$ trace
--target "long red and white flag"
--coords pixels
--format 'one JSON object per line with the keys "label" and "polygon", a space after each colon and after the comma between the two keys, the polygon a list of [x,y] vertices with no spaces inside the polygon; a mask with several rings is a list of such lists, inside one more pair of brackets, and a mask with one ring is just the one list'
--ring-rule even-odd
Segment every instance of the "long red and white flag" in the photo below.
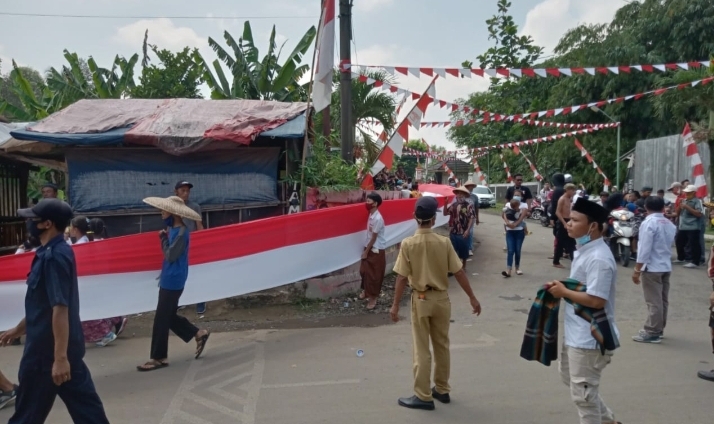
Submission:
{"label": "long red and white flag", "polygon": [[697,188],[696,196],[702,199],[708,196],[708,192],[707,185],[704,173],[704,169],[699,152],[690,127],[687,122],[682,135],[685,154],[692,169],[692,177]]}
{"label": "long red and white flag", "polygon": [[368,190],[374,188],[373,176],[386,168],[391,170],[395,155],[401,158],[403,146],[409,141],[409,128],[410,124],[416,127],[418,130],[421,119],[432,99],[428,93],[433,92],[433,88],[436,76],[431,82],[424,93],[403,120],[399,124],[396,130],[392,135],[380,153],[377,159],[363,179],[361,185],[363,189]]}
{"label": "long red and white flag", "polygon": [[529,165],[529,166],[531,170],[534,174],[534,178],[539,181],[542,181],[543,179],[542,175],[538,172],[536,167],[535,166],[518,146],[514,146],[513,151],[516,155],[520,153]]}
{"label": "long red and white flag", "polygon": [[499,154],[501,159],[503,163],[504,172],[506,173],[507,182],[510,183],[511,183],[513,179],[508,166],[502,153],[500,154]]}
{"label": "long red and white flag", "polygon": [[478,179],[480,185],[488,186],[484,175],[480,168],[480,167],[475,156],[473,159],[474,168],[474,172],[476,176]]}
{"label": "long red and white flag", "polygon": [[[191,234],[188,281],[180,303],[186,305],[236,296],[281,286],[339,270],[359,261],[366,241],[367,211],[359,204],[287,215],[201,231]],[[155,309],[158,295],[158,279],[163,259],[159,239],[153,232],[77,245],[73,247],[77,263],[82,321],[151,311]],[[0,257],[0,331],[13,327],[25,316],[24,303],[27,277],[34,253]],[[413,215],[416,199],[386,200],[379,209],[387,226],[385,236],[388,247],[397,244],[417,230]],[[437,213],[437,225],[445,225],[449,218]],[[439,203],[443,206],[445,197],[438,197]]]}
{"label": "long red and white flag", "polygon": [[332,81],[334,65],[335,22],[335,0],[323,0],[323,6],[322,17],[319,29],[319,37],[317,41],[316,47],[318,51],[317,61],[312,90],[312,100],[315,111],[318,112],[329,106],[331,102],[332,90]]}

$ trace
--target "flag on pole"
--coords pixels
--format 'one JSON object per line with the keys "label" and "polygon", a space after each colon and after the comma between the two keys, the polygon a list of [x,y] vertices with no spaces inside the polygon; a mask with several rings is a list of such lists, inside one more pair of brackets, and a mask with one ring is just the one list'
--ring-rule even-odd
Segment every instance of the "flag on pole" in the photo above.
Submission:
{"label": "flag on pole", "polygon": [[685,154],[692,168],[692,176],[697,189],[696,194],[697,197],[702,199],[708,196],[708,191],[704,172],[704,168],[699,154],[698,149],[689,125],[687,122],[682,135],[683,139],[683,145],[685,150]]}
{"label": "flag on pole", "polygon": [[324,0],[322,16],[319,29],[319,37],[316,48],[318,52],[316,68],[312,90],[312,100],[315,111],[318,112],[329,106],[331,102],[332,90],[332,82],[334,63],[335,21],[335,0]]}
{"label": "flag on pole", "polygon": [[415,106],[414,106],[405,119],[400,122],[396,130],[389,139],[371,168],[365,175],[362,181],[361,187],[366,190],[374,189],[373,176],[377,174],[385,168],[390,169],[392,168],[395,155],[401,157],[404,144],[408,143],[409,135],[409,126],[412,119],[416,119],[421,120],[421,117],[426,111],[427,106],[431,103],[432,99],[427,93],[431,91],[437,77],[435,76]]}
{"label": "flag on pole", "polygon": [[503,167],[506,174],[508,184],[509,183],[511,183],[513,179],[512,178],[509,167],[508,166],[504,158],[502,153],[500,154],[499,154],[501,159],[503,163]]}

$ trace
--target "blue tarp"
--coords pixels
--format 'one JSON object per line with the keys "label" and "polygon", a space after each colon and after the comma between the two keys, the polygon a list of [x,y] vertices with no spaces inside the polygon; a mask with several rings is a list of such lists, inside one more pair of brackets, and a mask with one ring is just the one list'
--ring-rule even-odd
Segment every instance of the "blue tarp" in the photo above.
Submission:
{"label": "blue tarp", "polygon": [[306,124],[305,114],[303,113],[282,125],[271,130],[261,133],[259,137],[291,138],[303,138],[305,134]]}
{"label": "blue tarp", "polygon": [[50,143],[53,144],[69,146],[75,145],[80,146],[99,146],[114,145],[122,143],[124,139],[124,134],[129,130],[129,127],[124,128],[119,128],[100,133],[76,134],[58,133],[60,134],[45,133],[23,130],[15,130],[10,133],[15,139]]}
{"label": "blue tarp", "polygon": [[222,151],[202,152],[177,157],[154,149],[96,149],[89,155],[81,150],[69,150],[66,155],[69,175],[69,200],[75,210],[83,213],[150,208],[142,202],[143,198],[153,196],[165,197],[173,195],[175,182],[187,180],[195,186],[190,195],[193,201],[202,205],[228,205],[278,202],[277,191],[277,177],[280,148],[243,148],[239,155],[227,155]]}

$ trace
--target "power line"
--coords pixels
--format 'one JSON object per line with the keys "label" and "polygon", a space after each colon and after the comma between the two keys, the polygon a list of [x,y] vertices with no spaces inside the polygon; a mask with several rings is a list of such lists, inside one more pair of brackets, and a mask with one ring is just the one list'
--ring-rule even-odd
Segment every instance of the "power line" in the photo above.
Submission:
{"label": "power line", "polygon": [[318,19],[320,16],[231,16],[133,16],[123,15],[119,16],[115,15],[85,15],[63,14],[22,13],[6,12],[0,12],[0,16],[31,17],[64,18],[79,18],[102,19],[163,19],[186,20],[197,20],[201,19],[212,20],[221,19],[244,20],[279,19]]}

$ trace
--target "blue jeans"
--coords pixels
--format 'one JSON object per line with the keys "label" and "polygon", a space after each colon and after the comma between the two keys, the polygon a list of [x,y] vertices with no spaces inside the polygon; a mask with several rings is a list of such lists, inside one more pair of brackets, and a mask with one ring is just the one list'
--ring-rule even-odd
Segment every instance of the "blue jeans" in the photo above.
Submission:
{"label": "blue jeans", "polygon": [[520,267],[521,248],[525,237],[525,232],[522,230],[511,230],[506,232],[506,240],[508,252],[507,257],[507,267],[510,271],[511,267],[512,269],[514,256],[515,256],[515,264],[516,268]]}

